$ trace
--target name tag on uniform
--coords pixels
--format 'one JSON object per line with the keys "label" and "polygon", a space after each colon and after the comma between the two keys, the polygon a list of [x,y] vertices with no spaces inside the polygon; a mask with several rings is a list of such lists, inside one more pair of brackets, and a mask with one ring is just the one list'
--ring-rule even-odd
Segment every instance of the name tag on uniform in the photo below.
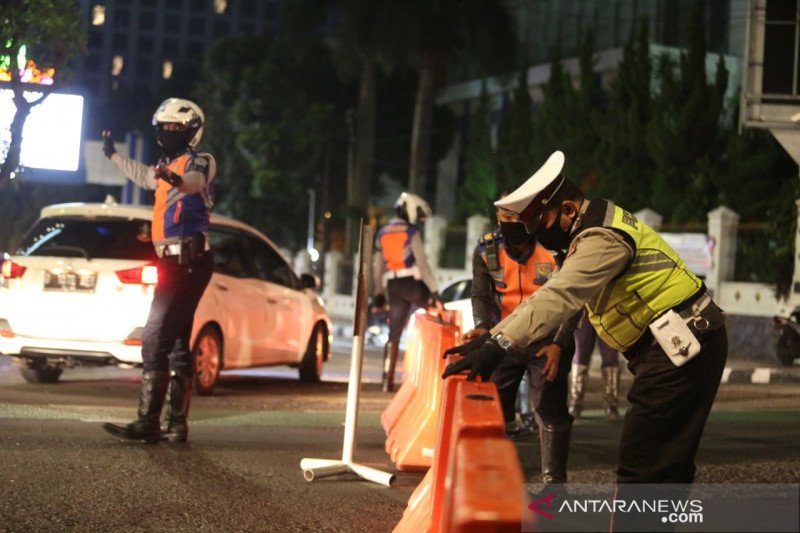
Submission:
{"label": "name tag on uniform", "polygon": [[535,263],[535,270],[536,276],[533,282],[534,284],[543,285],[548,281],[552,274],[552,264],[548,262],[546,263]]}

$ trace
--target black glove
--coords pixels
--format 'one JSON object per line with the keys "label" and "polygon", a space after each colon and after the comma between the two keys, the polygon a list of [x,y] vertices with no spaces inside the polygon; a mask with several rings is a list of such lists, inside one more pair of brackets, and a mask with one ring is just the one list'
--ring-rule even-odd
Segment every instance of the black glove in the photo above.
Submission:
{"label": "black glove", "polygon": [[171,185],[175,187],[179,186],[182,182],[182,178],[178,175],[170,170],[163,161],[158,164],[155,173],[157,178],[165,181]]}
{"label": "black glove", "polygon": [[386,302],[384,294],[379,294],[375,296],[374,296],[371,303],[369,307],[372,308],[383,308],[386,306]]}
{"label": "black glove", "polygon": [[103,137],[103,152],[107,158],[111,159],[112,155],[117,152],[116,151],[115,147],[109,131],[103,131],[102,135]]}
{"label": "black glove", "polygon": [[466,370],[470,370],[467,380],[472,382],[479,374],[485,382],[505,356],[505,352],[495,340],[491,338],[490,333],[486,333],[462,345],[451,348],[444,352],[444,356],[455,354],[464,356],[463,360],[448,365],[442,375],[443,379]]}
{"label": "black glove", "polygon": [[428,308],[433,308],[438,306],[442,306],[442,303],[440,298],[437,292],[433,291],[435,292],[431,292],[428,298],[427,305]]}

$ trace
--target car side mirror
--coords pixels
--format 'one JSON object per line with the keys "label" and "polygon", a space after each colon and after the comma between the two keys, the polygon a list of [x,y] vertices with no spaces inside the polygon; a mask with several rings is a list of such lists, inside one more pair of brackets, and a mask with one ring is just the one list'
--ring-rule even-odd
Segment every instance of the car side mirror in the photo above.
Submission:
{"label": "car side mirror", "polygon": [[321,285],[319,277],[308,273],[305,273],[300,276],[300,282],[301,288],[306,289],[310,289],[315,290],[319,289]]}

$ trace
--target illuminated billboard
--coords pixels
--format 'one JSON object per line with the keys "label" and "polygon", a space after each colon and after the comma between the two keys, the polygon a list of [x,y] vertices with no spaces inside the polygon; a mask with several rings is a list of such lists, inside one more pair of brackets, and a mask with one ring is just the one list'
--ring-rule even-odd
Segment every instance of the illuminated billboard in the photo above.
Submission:
{"label": "illuminated billboard", "polygon": [[[78,95],[51,93],[45,97],[44,101],[32,109],[23,128],[20,162],[23,167],[67,171],[77,171],[79,166],[84,98]],[[10,126],[16,110],[12,97],[12,90],[0,89],[0,162],[4,161],[11,140]]]}

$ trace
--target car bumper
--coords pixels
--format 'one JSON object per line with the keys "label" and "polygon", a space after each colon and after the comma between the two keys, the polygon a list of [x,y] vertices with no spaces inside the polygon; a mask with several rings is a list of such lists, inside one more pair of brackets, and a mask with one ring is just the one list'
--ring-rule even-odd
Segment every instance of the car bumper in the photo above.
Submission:
{"label": "car bumper", "polygon": [[101,342],[79,341],[34,338],[17,335],[13,337],[0,337],[0,353],[14,357],[30,357],[52,359],[61,359],[66,362],[70,360],[75,364],[111,364],[136,365],[142,362],[141,345],[126,345],[121,342]]}

